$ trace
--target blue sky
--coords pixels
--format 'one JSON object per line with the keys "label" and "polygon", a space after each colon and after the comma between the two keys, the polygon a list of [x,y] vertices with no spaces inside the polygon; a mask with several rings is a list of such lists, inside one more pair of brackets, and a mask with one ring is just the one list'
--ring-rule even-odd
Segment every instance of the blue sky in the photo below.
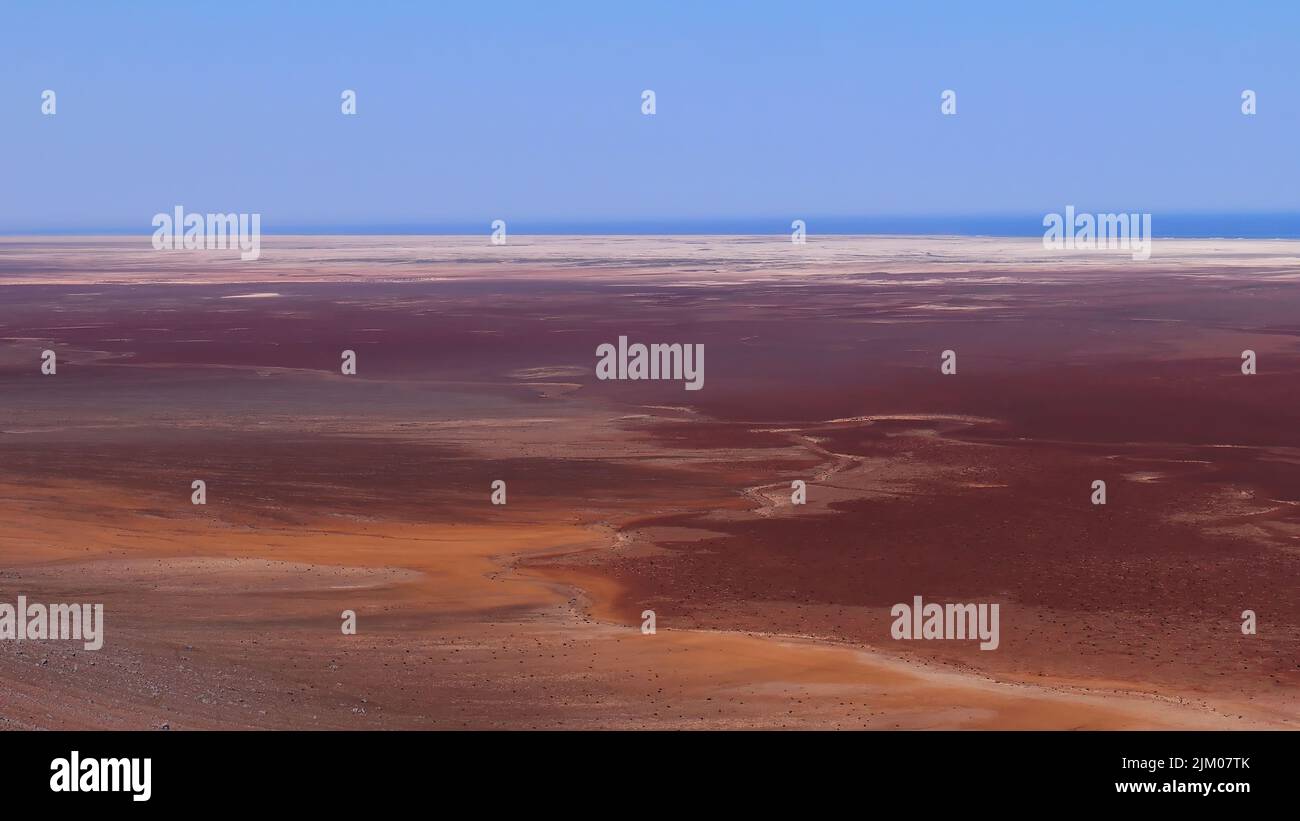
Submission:
{"label": "blue sky", "polygon": [[[850,226],[857,217],[1036,214],[1065,208],[1176,213],[1300,213],[1300,3],[1118,2],[1068,3],[512,3],[69,3],[4,1],[0,26],[0,232],[150,229],[152,214],[171,210],[262,212],[264,230],[417,227],[483,230],[497,217],[519,226],[771,222],[774,233],[796,218]],[[1258,115],[1240,114],[1240,93],[1249,87],[1258,93]],[[358,93],[358,116],[340,114],[340,91]],[[942,90],[957,91],[957,116],[939,114]],[[40,93],[55,89],[59,113],[42,117]],[[657,114],[640,114],[641,90],[657,93]]]}

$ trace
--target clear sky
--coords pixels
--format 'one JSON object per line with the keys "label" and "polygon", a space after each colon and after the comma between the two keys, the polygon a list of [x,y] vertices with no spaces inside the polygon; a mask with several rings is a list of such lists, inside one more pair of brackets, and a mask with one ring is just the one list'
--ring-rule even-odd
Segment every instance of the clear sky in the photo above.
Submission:
{"label": "clear sky", "polygon": [[[1166,212],[1300,212],[1300,2],[706,2],[353,2],[2,2],[0,21],[0,232],[150,229],[151,216],[180,204],[195,211],[260,212],[264,230],[411,227],[487,229],[487,223],[628,224],[698,220],[718,224],[772,219],[774,233],[796,218],[830,223],[859,216],[996,215],[1086,209]],[[340,114],[342,90],[357,91],[357,117]],[[940,93],[957,91],[957,116],[940,114]],[[1258,92],[1258,115],[1242,115],[1242,90]],[[42,90],[57,92],[57,115],[41,115]],[[641,90],[657,92],[657,114],[641,114]]]}

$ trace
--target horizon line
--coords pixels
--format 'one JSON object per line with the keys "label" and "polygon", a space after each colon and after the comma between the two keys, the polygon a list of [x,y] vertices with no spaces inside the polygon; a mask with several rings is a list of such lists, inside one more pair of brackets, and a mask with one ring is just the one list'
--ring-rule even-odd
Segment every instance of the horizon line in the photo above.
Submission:
{"label": "horizon line", "polygon": [[[1059,211],[988,214],[819,216],[779,218],[764,216],[703,218],[559,219],[505,219],[507,234],[517,236],[777,236],[790,234],[794,220],[803,220],[806,236],[893,236],[1042,237],[1045,216]],[[1152,238],[1232,239],[1300,238],[1300,210],[1284,211],[1168,212],[1153,219]],[[420,222],[365,222],[292,221],[260,229],[262,236],[470,236],[491,234],[493,219]],[[82,225],[62,227],[14,226],[0,227],[0,236],[152,236],[156,230],[151,226]],[[1120,211],[1077,209],[1077,213],[1153,213]]]}

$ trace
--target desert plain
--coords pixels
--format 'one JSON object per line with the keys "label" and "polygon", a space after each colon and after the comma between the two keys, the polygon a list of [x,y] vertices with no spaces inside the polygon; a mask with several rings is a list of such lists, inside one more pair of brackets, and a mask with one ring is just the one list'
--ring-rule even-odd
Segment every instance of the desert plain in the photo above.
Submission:
{"label": "desert plain", "polygon": [[[1297,728],[1300,717],[1300,241],[1158,240],[1148,261],[1119,252],[1052,254],[1037,240],[941,237],[655,237],[439,237],[266,237],[256,262],[230,252],[153,251],[148,237],[0,237],[0,601],[104,603],[104,648],[63,641],[0,641],[0,728],[941,729]],[[598,381],[595,350],[619,338],[705,346],[704,389],[688,392],[679,381]],[[893,640],[890,607],[920,594],[928,601],[999,603],[1001,643]],[[807,504],[791,504],[793,481],[807,482]],[[940,373],[942,351],[956,352],[957,373]],[[343,350],[356,352],[357,374],[340,372]],[[206,482],[206,505],[191,504],[193,480]],[[57,353],[57,373],[41,373],[42,351]],[[1258,372],[1242,374],[1242,351],[1255,351]],[[1107,483],[1106,505],[1092,504],[1093,481]],[[490,501],[495,480],[506,482],[507,504]],[[356,613],[356,634],[341,631],[341,613]],[[1242,633],[1243,611],[1257,614],[1256,633]]]}

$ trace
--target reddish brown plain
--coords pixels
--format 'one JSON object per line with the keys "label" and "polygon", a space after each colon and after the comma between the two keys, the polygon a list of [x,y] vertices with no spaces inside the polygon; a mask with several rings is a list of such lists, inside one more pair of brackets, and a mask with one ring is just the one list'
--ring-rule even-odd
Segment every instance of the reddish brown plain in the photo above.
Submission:
{"label": "reddish brown plain", "polygon": [[[256,263],[225,253],[152,252],[147,238],[0,239],[0,601],[103,602],[106,634],[102,651],[62,641],[0,641],[0,728],[1211,728],[1300,726],[1300,243],[1165,241],[1146,262],[1119,255],[1052,256],[1033,241],[940,238],[811,238],[805,247],[771,237],[522,238],[495,248],[483,237],[268,238]],[[1001,644],[992,652],[967,641],[893,641],[889,607],[919,594],[927,601],[999,603]],[[597,381],[595,348],[622,335],[638,341],[704,344],[704,390],[669,381]],[[789,504],[793,480],[807,481],[808,505]],[[358,374],[340,374],[342,350],[356,351]],[[42,350],[58,353],[57,375],[40,373]],[[192,480],[207,482],[207,505],[191,505]],[[957,374],[940,374],[941,351],[957,352]],[[495,479],[507,482],[508,504],[490,504]],[[1091,504],[1093,480],[1107,482],[1107,504]],[[356,611],[357,634],[341,633],[342,610]],[[1242,611],[1257,613],[1258,634],[1242,634]],[[1240,372],[1245,349],[1257,353],[1258,374]],[[642,634],[642,611],[655,610],[657,633]]]}

